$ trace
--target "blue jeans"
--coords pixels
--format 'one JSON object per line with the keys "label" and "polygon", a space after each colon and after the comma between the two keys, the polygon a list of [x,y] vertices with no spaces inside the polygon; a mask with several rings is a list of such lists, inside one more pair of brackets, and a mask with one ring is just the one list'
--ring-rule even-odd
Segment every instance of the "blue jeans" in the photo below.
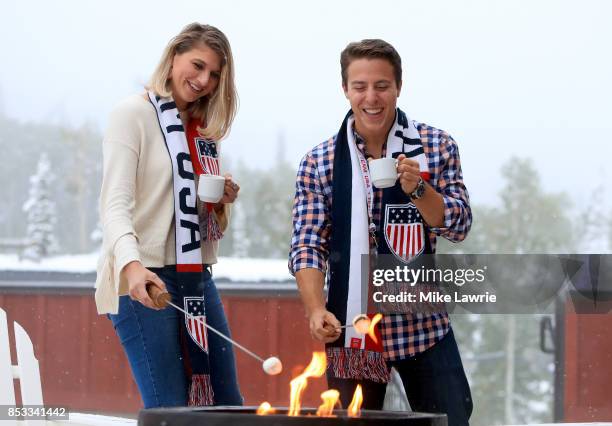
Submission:
{"label": "blue jeans", "polygon": [[[457,345],[451,328],[445,337],[430,348],[412,357],[398,361],[388,362],[389,367],[394,367],[401,377],[408,400],[413,411],[447,414],[449,426],[467,426],[473,408],[470,389],[466,378]],[[351,401],[356,385],[361,383],[365,400],[361,408],[382,410],[386,389],[386,384],[367,381],[335,378],[327,374],[328,388],[334,388],[340,391],[343,407],[347,407]]]}
{"label": "blue jeans", "polygon": [[[139,389],[145,408],[180,406],[187,406],[189,384],[184,365],[180,337],[180,322],[184,318],[177,310],[171,307],[158,311],[148,308],[126,295],[120,297],[118,314],[109,316],[128,358],[133,375]],[[215,405],[242,405],[243,400],[238,386],[233,348],[231,344],[214,333],[209,331],[208,338],[211,382],[214,394]],[[202,288],[197,291],[204,296],[207,321],[210,325],[229,337],[229,329],[222,303],[211,275],[208,270],[203,273],[204,278],[199,284]],[[177,283],[177,274],[174,266],[167,266],[163,268],[149,268],[152,272],[156,273],[165,284],[175,304],[182,306],[181,288]]]}

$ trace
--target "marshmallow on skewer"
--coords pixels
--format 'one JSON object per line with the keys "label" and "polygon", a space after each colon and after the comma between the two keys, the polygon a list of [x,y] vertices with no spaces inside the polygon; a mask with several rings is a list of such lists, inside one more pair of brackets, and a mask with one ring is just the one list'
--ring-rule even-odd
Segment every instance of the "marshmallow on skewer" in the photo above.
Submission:
{"label": "marshmallow on skewer", "polygon": [[281,373],[282,371],[282,364],[279,358],[275,357],[268,357],[262,364],[263,369],[266,374],[271,375],[276,375]]}
{"label": "marshmallow on skewer", "polygon": [[[222,338],[226,340],[246,353],[250,356],[262,362],[262,367],[266,374],[273,375],[279,374],[282,370],[282,362],[276,357],[271,357],[265,360],[259,356],[238,343],[216,329],[203,321],[199,318],[193,318],[203,326],[215,333]],[[147,283],[146,289],[155,306],[159,309],[164,309],[169,305],[187,316],[194,317],[178,306],[171,302],[171,298],[168,292],[165,292],[152,283]]]}
{"label": "marshmallow on skewer", "polygon": [[367,334],[369,330],[371,322],[370,318],[365,314],[359,314],[353,318],[353,326],[358,333],[361,334]]}

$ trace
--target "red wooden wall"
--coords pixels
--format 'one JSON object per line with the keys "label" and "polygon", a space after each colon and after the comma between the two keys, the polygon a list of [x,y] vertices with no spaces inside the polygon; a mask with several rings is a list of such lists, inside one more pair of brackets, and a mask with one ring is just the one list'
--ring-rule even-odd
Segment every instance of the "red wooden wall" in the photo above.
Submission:
{"label": "red wooden wall", "polygon": [[[61,294],[62,290],[20,291],[13,289],[9,292],[0,291],[0,306],[8,315],[13,360],[15,364],[12,322],[17,321],[25,328],[34,343],[35,353],[40,363],[44,399],[46,404],[67,405],[73,410],[90,411],[102,413],[133,413],[141,409],[141,400],[132,378],[126,358],[109,320],[96,314],[92,290],[69,291]],[[236,351],[239,380],[246,405],[257,405],[265,400],[276,406],[287,406],[289,401],[289,380],[307,365],[313,351],[324,349],[311,339],[301,303],[296,292],[273,296],[263,292],[247,291],[242,294],[222,294],[233,337],[243,345],[264,357],[271,355],[280,356],[285,368],[281,375],[271,377],[264,374],[259,363],[238,350]],[[306,406],[319,406],[319,393],[326,389],[325,378],[310,381],[305,397]]]}
{"label": "red wooden wall", "polygon": [[[585,422],[608,421],[612,420],[612,342],[610,330],[612,326],[612,314],[576,314],[569,302],[566,306],[564,325],[565,329],[564,338],[564,380],[563,393],[564,397],[563,412],[563,422]],[[607,302],[608,309],[612,309],[612,304]]]}

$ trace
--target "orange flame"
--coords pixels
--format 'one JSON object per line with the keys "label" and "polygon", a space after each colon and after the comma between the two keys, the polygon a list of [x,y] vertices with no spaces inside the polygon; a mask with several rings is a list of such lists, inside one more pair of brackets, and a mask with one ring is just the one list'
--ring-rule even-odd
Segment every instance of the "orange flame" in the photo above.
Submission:
{"label": "orange flame", "polygon": [[361,413],[361,406],[363,401],[363,397],[361,385],[357,385],[356,389],[354,393],[353,398],[347,410],[348,416],[351,417],[359,417]]}
{"label": "orange flame", "polygon": [[267,402],[263,402],[258,408],[256,411],[257,416],[258,415],[263,415],[274,414],[276,410]]}
{"label": "orange flame", "polygon": [[288,415],[291,416],[298,416],[301,409],[301,397],[307,385],[307,379],[310,377],[320,377],[325,373],[326,365],[326,357],[324,352],[314,352],[311,361],[302,374],[290,381],[290,405]]}
{"label": "orange flame", "polygon": [[374,343],[378,343],[378,339],[375,334],[375,326],[380,322],[383,317],[383,315],[379,313],[377,313],[372,319],[369,326],[367,334],[369,335],[374,342]]}
{"label": "orange flame", "polygon": [[323,403],[319,407],[316,413],[317,416],[328,417],[332,416],[333,410],[337,403],[339,398],[339,391],[334,389],[330,389],[322,393],[321,396]]}

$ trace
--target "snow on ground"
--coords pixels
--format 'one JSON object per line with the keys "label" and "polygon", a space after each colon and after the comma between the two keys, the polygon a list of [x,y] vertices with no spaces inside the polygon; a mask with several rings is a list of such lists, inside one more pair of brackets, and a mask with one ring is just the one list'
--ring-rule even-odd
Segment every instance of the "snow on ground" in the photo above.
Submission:
{"label": "snow on ground", "polygon": [[50,426],[137,426],[137,420],[118,417],[107,416],[81,413],[69,413],[69,420],[56,420],[46,422]]}
{"label": "snow on ground", "polygon": [[[240,258],[220,257],[218,263],[213,267],[215,279],[227,279],[231,281],[247,282],[272,281],[292,281],[293,279],[287,270],[287,259],[272,259]],[[68,255],[45,258],[39,262],[35,262],[18,258],[15,254],[0,254],[0,271],[38,271],[45,271],[79,273],[95,273],[98,257],[98,253],[77,255]]]}
{"label": "snow on ground", "polygon": [[214,275],[215,279],[225,278],[234,281],[246,282],[259,281],[293,281],[293,277],[288,273],[288,263],[287,259],[268,259],[246,258],[238,258],[220,257],[218,263],[213,266]]}
{"label": "snow on ground", "polygon": [[0,255],[0,271],[46,271],[61,272],[84,273],[96,272],[98,253],[92,253],[91,254],[73,255],[67,255],[45,258],[39,262],[36,262],[24,259],[19,259],[17,255],[13,254],[6,254]]}

